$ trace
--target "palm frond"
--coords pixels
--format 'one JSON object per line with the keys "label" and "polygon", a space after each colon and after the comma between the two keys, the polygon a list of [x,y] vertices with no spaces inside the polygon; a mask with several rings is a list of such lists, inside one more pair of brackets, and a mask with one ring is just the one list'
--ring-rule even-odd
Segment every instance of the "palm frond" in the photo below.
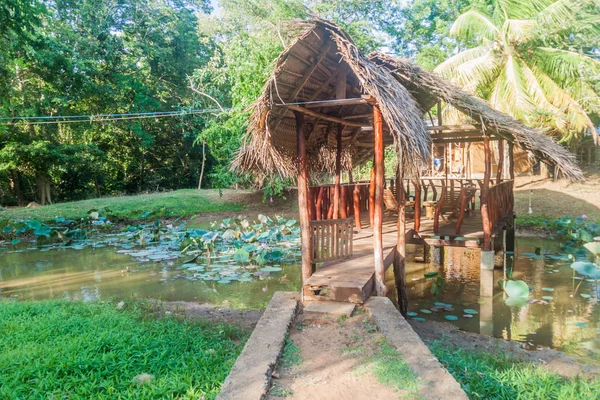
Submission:
{"label": "palm frond", "polygon": [[534,105],[529,97],[526,84],[518,61],[514,56],[509,55],[502,71],[499,75],[490,97],[490,102],[493,107],[510,115],[518,119],[525,120],[534,108]]}
{"label": "palm frond", "polygon": [[583,6],[583,2],[579,0],[560,0],[555,1],[539,12],[536,19],[540,26],[545,28],[564,25],[569,25],[576,20],[576,16],[578,12]]}
{"label": "palm frond", "polygon": [[572,51],[545,47],[538,47],[534,49],[532,61],[543,70],[555,81],[562,86],[572,84],[586,76],[592,76],[600,74],[600,61],[594,59],[583,54]]}
{"label": "palm frond", "polygon": [[536,36],[536,30],[537,22],[534,20],[525,20],[509,19],[504,22],[502,30],[505,40],[505,42],[514,43],[523,43],[527,42],[531,39]]}
{"label": "palm frond", "polygon": [[504,19],[533,19],[539,12],[547,7],[553,0],[496,0],[496,7],[500,9],[499,11],[504,15]]}
{"label": "palm frond", "polygon": [[502,65],[502,60],[500,56],[490,51],[481,56],[466,62],[460,65],[454,70],[451,80],[463,87],[467,91],[475,94],[481,91],[481,89],[489,85],[497,77]]}
{"label": "palm frond", "polygon": [[564,113],[550,101],[548,99],[545,92],[533,71],[522,61],[521,64],[522,75],[529,90],[529,96],[537,110],[537,114],[546,114],[549,116],[548,121],[554,128],[562,133],[568,133],[568,129],[569,127]]}
{"label": "palm frond", "polygon": [[434,69],[435,72],[451,80],[453,73],[458,67],[464,63],[480,57],[488,53],[491,48],[488,44],[484,44],[484,45],[463,51],[449,58]]}
{"label": "palm frond", "polygon": [[530,66],[531,70],[549,102],[551,103],[563,113],[571,128],[581,131],[590,129],[593,130],[594,126],[591,120],[587,114],[576,100],[572,98],[568,92],[562,88],[549,76],[541,69],[536,66]]}
{"label": "palm frond", "polygon": [[480,40],[483,38],[490,40],[496,39],[499,33],[499,29],[494,24],[486,15],[474,10],[470,10],[460,15],[453,24],[450,30],[450,35],[467,40]]}

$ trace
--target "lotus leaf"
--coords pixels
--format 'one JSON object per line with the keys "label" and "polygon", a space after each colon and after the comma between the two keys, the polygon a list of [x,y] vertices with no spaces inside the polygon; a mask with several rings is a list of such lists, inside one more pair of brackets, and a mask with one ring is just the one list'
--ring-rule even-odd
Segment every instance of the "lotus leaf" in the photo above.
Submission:
{"label": "lotus leaf", "polygon": [[528,302],[527,298],[517,297],[509,297],[505,300],[505,304],[510,307],[521,307],[525,306],[529,303]]}
{"label": "lotus leaf", "polygon": [[407,312],[407,316],[413,317],[418,315],[418,313],[416,312]]}
{"label": "lotus leaf", "polygon": [[594,279],[600,279],[600,270],[595,264],[588,262],[578,261],[571,264],[571,268],[575,270],[578,273],[585,276],[590,277]]}
{"label": "lotus leaf", "polygon": [[420,311],[425,314],[432,314],[432,311],[431,311],[427,309],[421,309]]}
{"label": "lotus leaf", "polygon": [[424,274],[424,277],[427,278],[433,278],[438,276],[439,274],[438,272],[434,271],[432,272],[428,272]]}
{"label": "lotus leaf", "polygon": [[466,314],[468,314],[475,315],[479,313],[475,310],[471,309],[465,309],[462,311]]}
{"label": "lotus leaf", "polygon": [[247,252],[244,248],[240,248],[238,249],[237,249],[234,255],[234,260],[239,263],[247,263],[249,260],[250,255],[248,251]]}
{"label": "lotus leaf", "polygon": [[414,317],[413,319],[412,317],[412,320],[421,322],[425,322],[426,321],[425,318],[418,317]]}
{"label": "lotus leaf", "polygon": [[504,289],[506,293],[507,293],[509,297],[520,298],[527,298],[529,295],[529,287],[524,281],[516,280],[510,280],[505,283]]}
{"label": "lotus leaf", "polygon": [[458,317],[454,315],[447,315],[446,314],[445,319],[450,321],[454,321],[458,320]]}

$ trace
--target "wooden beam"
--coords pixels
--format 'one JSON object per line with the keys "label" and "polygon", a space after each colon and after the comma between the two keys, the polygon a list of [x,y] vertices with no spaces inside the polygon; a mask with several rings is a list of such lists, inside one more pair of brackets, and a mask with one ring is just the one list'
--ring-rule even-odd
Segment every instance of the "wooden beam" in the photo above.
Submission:
{"label": "wooden beam", "polygon": [[312,252],[310,236],[310,231],[308,211],[308,164],[306,156],[306,152],[304,126],[304,115],[300,113],[294,113],[296,120],[297,152],[297,158],[299,174],[298,175],[298,198],[301,233],[301,239],[302,259],[301,263],[303,290],[302,291],[302,298],[304,295],[304,285],[312,274],[311,256]]}
{"label": "wooden beam", "polygon": [[508,145],[509,165],[509,175],[510,179],[514,182],[515,178],[514,167],[514,144],[509,142]]}
{"label": "wooden beam", "polygon": [[[433,142],[434,144],[461,143],[470,143],[483,142],[484,138],[484,136],[480,137],[474,138],[458,138],[438,139],[434,139]],[[485,136],[487,137],[489,141],[496,141],[501,139],[495,136],[489,137],[491,136]]]}
{"label": "wooden beam", "polygon": [[397,241],[394,262],[394,277],[398,306],[400,311],[403,316],[407,315],[408,304],[406,284],[405,259],[406,259],[406,217],[405,213],[406,205],[406,200],[403,183],[404,172],[398,164],[396,172],[396,196],[399,208],[398,210],[397,231]]}
{"label": "wooden beam", "polygon": [[421,215],[421,185],[419,179],[415,179],[413,182],[415,187],[415,195],[414,202],[415,200],[414,213],[414,230],[418,233],[420,229]]}
{"label": "wooden beam", "polygon": [[484,236],[482,250],[487,251],[492,251],[491,236],[491,225],[488,200],[491,170],[491,158],[489,140],[486,135],[483,144],[484,144],[485,164],[484,180],[481,189],[480,201],[481,203],[481,212]]}
{"label": "wooden beam", "polygon": [[370,173],[369,194],[368,205],[369,210],[370,226],[373,227],[374,225],[374,220],[375,198],[375,171],[374,162],[372,167]]}
{"label": "wooden beam", "polygon": [[299,112],[313,117],[332,122],[344,125],[356,127],[361,127],[365,124],[354,122],[348,121],[341,118],[336,117],[314,111],[300,106],[294,105],[290,105],[286,107],[293,111]]}
{"label": "wooden beam", "polygon": [[467,130],[471,131],[476,130],[481,132],[481,128],[477,126],[469,124],[464,124],[460,125],[447,125],[427,126],[426,129],[428,131],[444,131],[463,130]]}
{"label": "wooden beam", "polygon": [[459,131],[452,131],[444,133],[437,133],[432,131],[430,134],[430,138],[437,138],[442,139],[446,138],[477,137],[483,137],[484,135],[482,131],[478,130],[461,130]]}
{"label": "wooden beam", "polygon": [[503,175],[504,161],[504,142],[505,141],[501,140],[498,143],[498,160],[497,167],[496,182],[497,184],[501,183]]}
{"label": "wooden beam", "polygon": [[[353,105],[357,105],[368,104],[366,100],[361,98],[350,98],[348,99],[340,99],[324,100],[323,102],[301,105],[307,108],[314,108],[335,107]],[[285,106],[285,104],[273,104],[276,106]],[[373,116],[370,113],[369,116]]]}
{"label": "wooden beam", "polygon": [[344,118],[345,119],[355,119],[368,118],[372,118],[373,115],[372,112],[371,113],[367,113],[361,114],[351,115]]}
{"label": "wooden beam", "polygon": [[374,108],[374,157],[375,179],[374,223],[373,228],[374,259],[376,292],[378,296],[386,296],[387,292],[385,284],[385,271],[383,253],[383,235],[382,231],[383,223],[383,202],[384,180],[385,173],[384,166],[383,122],[381,110],[375,104]]}

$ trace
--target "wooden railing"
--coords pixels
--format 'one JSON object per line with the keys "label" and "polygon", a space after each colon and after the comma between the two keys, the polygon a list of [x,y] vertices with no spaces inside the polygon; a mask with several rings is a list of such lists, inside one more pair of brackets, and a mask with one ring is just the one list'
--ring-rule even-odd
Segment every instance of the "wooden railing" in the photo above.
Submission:
{"label": "wooden railing", "polygon": [[342,259],[350,257],[353,251],[353,218],[346,218],[342,219],[318,220],[310,221],[311,257],[311,263],[317,263]]}
{"label": "wooden railing", "polygon": [[513,211],[514,199],[514,195],[513,191],[514,181],[509,180],[498,184],[490,186],[488,194],[488,204],[491,227],[492,230],[508,218],[512,217]]}
{"label": "wooden railing", "polygon": [[[355,215],[355,211],[362,212],[368,210],[369,192],[369,183],[364,183],[346,184],[340,185],[340,199],[339,212],[341,218],[346,218]],[[333,219],[334,209],[334,185],[323,185],[319,186],[313,186],[309,188],[310,193],[309,204],[311,204],[310,215],[310,220],[326,220]]]}

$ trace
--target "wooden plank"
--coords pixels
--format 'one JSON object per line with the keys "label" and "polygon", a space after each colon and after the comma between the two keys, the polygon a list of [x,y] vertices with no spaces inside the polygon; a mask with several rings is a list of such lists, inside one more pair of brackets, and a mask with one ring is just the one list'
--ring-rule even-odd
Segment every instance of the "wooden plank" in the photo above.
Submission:
{"label": "wooden plank", "polygon": [[301,106],[295,105],[287,105],[286,107],[291,110],[295,111],[318,118],[324,120],[348,126],[361,127],[366,126],[362,123],[354,122],[346,120],[336,117],[314,111]]}

